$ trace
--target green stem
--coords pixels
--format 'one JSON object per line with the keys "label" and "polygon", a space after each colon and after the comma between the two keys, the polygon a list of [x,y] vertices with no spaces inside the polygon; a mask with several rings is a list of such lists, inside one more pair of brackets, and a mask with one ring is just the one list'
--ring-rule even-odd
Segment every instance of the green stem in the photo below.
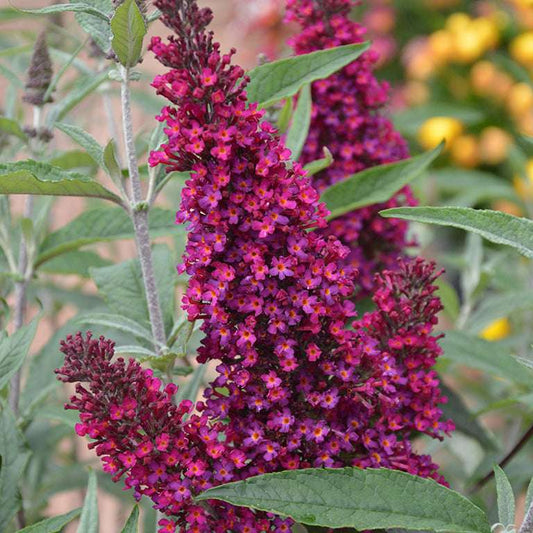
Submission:
{"label": "green stem", "polygon": [[134,141],[131,108],[131,97],[129,83],[129,69],[121,67],[122,78],[121,87],[122,118],[126,157],[131,187],[130,206],[129,213],[133,223],[137,247],[142,273],[155,348],[157,352],[161,353],[162,347],[166,346],[166,338],[159,296],[155,278],[152,253],[150,243],[148,221],[149,207],[147,203],[143,204],[142,190]]}

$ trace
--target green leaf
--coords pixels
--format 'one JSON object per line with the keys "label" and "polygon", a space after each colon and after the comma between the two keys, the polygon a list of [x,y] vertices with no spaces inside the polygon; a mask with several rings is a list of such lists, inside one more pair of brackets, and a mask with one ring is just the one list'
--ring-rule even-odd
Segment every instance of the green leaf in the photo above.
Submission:
{"label": "green leaf", "polygon": [[28,353],[31,344],[35,335],[38,323],[38,319],[34,319],[31,323],[21,328],[8,337],[4,337],[0,342],[0,390],[4,388],[9,382],[11,378],[21,366]]}
{"label": "green leaf", "polygon": [[63,365],[64,355],[58,350],[60,341],[68,335],[76,331],[73,320],[67,322],[64,326],[56,330],[44,347],[34,356],[30,358],[28,369],[28,373],[21,396],[20,403],[20,411],[26,415],[35,407],[41,407],[42,400],[53,388],[57,387],[59,383],[53,370]]}
{"label": "green leaf", "polygon": [[330,211],[329,220],[336,218],[342,215],[365,206],[385,202],[391,198],[396,192],[426,171],[442,150],[442,144],[433,150],[409,159],[394,163],[372,167],[356,174],[327,188],[322,194],[321,199]]}
{"label": "green leaf", "polygon": [[81,12],[76,13],[75,18],[82,29],[93,39],[103,52],[107,54],[110,49],[111,34],[110,23],[110,18],[113,11],[113,6],[111,0],[91,0],[91,3],[94,7],[107,14],[109,18],[106,20],[87,13]]}
{"label": "green leaf", "polygon": [[444,357],[462,365],[482,370],[498,378],[508,379],[511,383],[518,383],[529,387],[533,381],[533,373],[527,372],[522,365],[507,353],[500,343],[487,341],[460,331],[448,331],[445,338],[440,341],[444,351]]}
{"label": "green leaf", "polygon": [[0,163],[0,194],[24,194],[58,196],[94,197],[108,200],[120,204],[120,198],[97,182],[82,174],[71,171],[67,171],[49,164],[30,160],[26,160],[13,163]]}
{"label": "green leaf", "polygon": [[438,287],[436,294],[441,300],[444,307],[444,312],[454,321],[458,318],[460,311],[460,301],[455,288],[441,277],[437,279],[436,284]]}
{"label": "green leaf", "polygon": [[35,15],[48,14],[71,11],[72,12],[80,12],[89,14],[106,21],[110,20],[107,14],[89,4],[81,3],[71,3],[69,4],[56,4],[44,8],[29,10],[14,8],[21,12]]}
{"label": "green leaf", "polygon": [[32,43],[27,45],[15,46],[7,48],[0,50],[0,57],[12,57],[20,55],[27,52],[31,52],[33,49]]}
{"label": "green leaf", "polygon": [[382,216],[399,218],[419,222],[459,228],[476,233],[494,243],[505,244],[514,248],[527,257],[533,258],[533,221],[528,219],[516,217],[502,212],[458,207],[418,207],[408,208],[404,207],[385,210],[381,212]]}
{"label": "green leaf", "polygon": [[474,294],[480,283],[483,257],[483,245],[481,237],[476,234],[467,234],[465,246],[464,260],[465,266],[462,271],[460,280],[463,299],[467,302],[471,302]]}
{"label": "green leaf", "polygon": [[292,118],[292,123],[287,133],[285,144],[291,151],[293,160],[297,160],[300,156],[308,135],[311,119],[312,103],[311,88],[309,84],[303,87],[299,94],[298,101],[295,111]]}
{"label": "green leaf", "polygon": [[50,165],[61,168],[65,170],[78,169],[90,169],[91,171],[96,169],[95,163],[92,157],[84,151],[78,150],[72,150],[63,153],[47,161]]}
{"label": "green leaf", "polygon": [[18,11],[13,7],[2,7],[0,10],[0,23],[4,23],[13,20],[26,16],[27,15]]}
{"label": "green leaf", "polygon": [[277,124],[277,129],[281,134],[286,133],[293,113],[293,98],[288,98],[290,99],[286,99],[285,103],[280,111],[278,115]]}
{"label": "green leaf", "polygon": [[73,109],[77,105],[100,86],[104,81],[108,80],[109,69],[106,69],[100,73],[89,75],[80,80],[80,82],[75,89],[59,100],[51,109],[46,118],[46,124],[48,127],[52,127],[56,121],[63,119],[67,113]]}
{"label": "green leaf", "polygon": [[487,519],[482,510],[461,495],[429,479],[420,478],[398,471],[383,469],[360,469],[356,468],[324,469],[313,469],[288,471],[254,477],[210,489],[199,496],[197,500],[217,499],[239,506],[244,506],[289,517],[302,524],[336,528],[353,528],[357,530],[398,528],[462,533],[488,533],[490,529]]}
{"label": "green leaf", "polygon": [[528,359],[520,357],[515,357],[516,360],[527,368],[531,370],[533,370],[533,360]]}
{"label": "green leaf", "polygon": [[81,512],[81,508],[72,511],[68,513],[43,520],[35,524],[28,526],[16,533],[58,533],[68,524],[79,516]]}
{"label": "green leaf", "polygon": [[[134,259],[111,266],[97,269],[91,269],[91,274],[100,292],[108,305],[113,311],[147,327],[149,323],[149,316],[148,309],[140,265],[138,260]],[[153,247],[153,255],[155,274],[166,330],[170,329],[172,322],[174,306],[174,286],[176,279],[174,264],[168,247],[163,245]]]}
{"label": "green leaf", "polygon": [[67,59],[57,72],[53,77],[43,97],[44,102],[50,101],[50,97],[57,87],[58,84],[62,77],[72,64],[78,65],[79,63],[76,59],[79,54],[85,47],[87,43],[87,39],[86,41],[82,41],[79,45]]}
{"label": "green leaf", "polygon": [[163,188],[170,180],[174,180],[183,185],[190,177],[190,172],[166,172],[162,165],[155,171],[157,172],[155,189],[156,192],[160,192]]}
{"label": "green leaf", "polygon": [[410,108],[395,114],[393,118],[395,127],[403,134],[409,136],[415,136],[423,123],[430,118],[437,116],[450,117],[459,119],[462,123],[468,126],[477,124],[484,120],[484,112],[481,110],[470,105],[461,105],[456,103],[444,102],[432,102],[429,104]]}
{"label": "green leaf", "polygon": [[71,410],[66,410],[61,407],[57,407],[50,405],[46,405],[44,408],[38,409],[35,415],[35,419],[40,418],[62,423],[64,425],[72,429],[79,420],[79,418],[77,414]]}
{"label": "green leaf", "polygon": [[18,485],[29,457],[24,444],[23,438],[17,427],[15,416],[10,408],[5,405],[0,405],[0,531],[5,532],[14,516],[21,506],[21,502]]}
{"label": "green leaf", "polygon": [[497,465],[494,465],[494,471],[496,484],[498,512],[499,522],[506,526],[514,524],[515,514],[515,500],[512,487],[504,471]]}
{"label": "green leaf", "polygon": [[335,48],[331,48],[280,60],[259,66],[247,73],[250,78],[250,82],[247,87],[248,102],[258,102],[260,106],[265,107],[279,100],[292,97],[305,85],[317,80],[324,79],[356,60],[359,56],[369,48],[369,43],[363,43],[340,46]]}
{"label": "green leaf", "polygon": [[27,141],[27,137],[20,127],[17,121],[9,119],[10,118],[0,117],[0,131],[13,135],[26,142]]}
{"label": "green leaf", "polygon": [[22,89],[24,87],[24,83],[20,80],[16,73],[11,70],[5,66],[0,64],[0,75],[8,80],[12,84],[14,88],[18,89]]}
{"label": "green leaf", "polygon": [[529,509],[533,503],[533,478],[532,478],[528,486],[527,492],[526,494],[525,509]]}
{"label": "green leaf", "polygon": [[76,275],[86,278],[90,277],[89,268],[96,268],[108,266],[112,264],[112,262],[99,256],[97,253],[89,251],[73,251],[52,259],[41,266],[40,271],[51,274]]}
{"label": "green leaf", "polygon": [[55,126],[61,131],[67,135],[78,144],[87,151],[87,152],[100,167],[104,167],[104,150],[96,140],[86,131],[76,126],[64,123],[56,122]]}
{"label": "green leaf", "polygon": [[111,22],[112,41],[111,46],[121,64],[127,68],[135,66],[138,62],[141,56],[144,36],[146,35],[147,27],[144,19],[135,0],[125,0],[116,10]]}
{"label": "green leaf", "polygon": [[431,179],[435,181],[440,192],[445,195],[452,196],[448,203],[454,206],[471,207],[487,201],[504,198],[513,201],[518,201],[517,195],[510,183],[493,174],[484,171],[453,168],[446,168],[432,171]]}
{"label": "green leaf", "polygon": [[112,138],[108,143],[104,149],[103,154],[103,166],[112,179],[117,183],[121,182],[122,178],[122,172],[117,161],[115,141]]}
{"label": "green leaf", "polygon": [[150,331],[142,325],[135,321],[127,318],[121,314],[99,313],[92,313],[88,314],[83,314],[77,318],[77,323],[96,329],[94,326],[101,326],[118,330],[143,339],[153,346],[153,341],[154,342]]}
{"label": "green leaf", "polygon": [[[103,208],[85,211],[78,217],[55,232],[48,235],[42,244],[35,264],[38,266],[56,256],[96,242],[107,242],[115,240],[128,239],[135,237],[132,223],[126,212],[121,208]],[[150,211],[149,226],[151,235],[157,236],[169,234],[184,233],[184,229],[175,225],[175,215],[173,211],[155,208]]]}
{"label": "green leaf", "polygon": [[91,470],[89,478],[86,496],[82,511],[79,525],[76,533],[98,533],[98,517],[97,494],[97,480],[95,472]]}
{"label": "green leaf", "polygon": [[161,17],[162,13],[159,9],[155,9],[147,18],[148,23],[150,23],[154,21],[159,19]]}
{"label": "green leaf", "polygon": [[441,408],[443,412],[443,418],[452,419],[455,425],[457,430],[479,442],[486,450],[492,451],[496,449],[495,441],[485,428],[469,410],[458,393],[449,388],[441,379],[440,388],[444,396],[448,399],[447,403],[442,404]]}
{"label": "green leaf", "polygon": [[304,169],[307,173],[310,176],[314,175],[329,167],[333,163],[334,159],[330,151],[327,147],[324,147],[323,150],[325,157],[321,159],[313,161],[305,165]]}
{"label": "green leaf", "polygon": [[465,326],[468,331],[477,334],[494,321],[500,318],[506,318],[514,312],[522,310],[533,309],[533,294],[529,292],[519,291],[514,291],[485,297],[469,318]]}
{"label": "green leaf", "polygon": [[138,531],[139,512],[139,508],[136,504],[133,509],[121,533],[137,533]]}
{"label": "green leaf", "polygon": [[132,345],[124,345],[115,347],[115,355],[130,356],[135,358],[146,359],[152,359],[150,358],[158,359],[160,356],[152,350],[147,349],[140,346]]}

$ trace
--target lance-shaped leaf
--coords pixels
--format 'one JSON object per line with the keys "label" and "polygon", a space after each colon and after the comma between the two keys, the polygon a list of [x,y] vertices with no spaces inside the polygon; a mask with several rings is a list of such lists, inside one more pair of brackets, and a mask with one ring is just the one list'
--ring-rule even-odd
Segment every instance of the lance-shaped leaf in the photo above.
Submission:
{"label": "lance-shaped leaf", "polygon": [[94,91],[105,81],[109,79],[109,68],[100,73],[88,75],[78,82],[75,88],[53,106],[48,114],[46,118],[46,124],[48,127],[52,127],[56,121],[61,120],[70,111]]}
{"label": "lance-shaped leaf", "polygon": [[[101,294],[109,306],[115,313],[120,314],[147,327],[149,323],[149,316],[141,269],[138,259],[133,259],[108,267],[91,269],[91,274]],[[174,287],[176,280],[174,261],[167,246],[158,245],[153,248],[154,267],[156,279],[166,330],[170,332],[174,311]]]}
{"label": "lance-shaped leaf", "polygon": [[121,533],[138,533],[139,512],[139,508],[136,504],[133,509]]}
{"label": "lance-shaped leaf", "polygon": [[78,517],[81,512],[81,508],[65,514],[49,518],[32,525],[26,527],[17,533],[58,533],[63,530],[64,527]]}
{"label": "lance-shaped leaf", "polygon": [[[86,211],[65,226],[47,236],[41,246],[36,262],[38,266],[59,255],[95,243],[134,238],[134,231],[132,222],[122,208],[101,208]],[[181,227],[175,225],[175,215],[173,211],[159,208],[155,208],[150,211],[149,220],[150,235],[156,236],[183,231]]]}
{"label": "lance-shaped leaf", "polygon": [[95,472],[91,471],[89,475],[89,479],[84,503],[81,515],[80,522],[78,526],[77,533],[98,533],[98,521],[97,488],[97,480]]}
{"label": "lance-shaped leaf", "polygon": [[333,219],[359,208],[369,205],[385,202],[403,187],[425,172],[442,151],[442,145],[421,155],[399,162],[377,166],[367,169],[331,186],[324,191],[321,198],[331,212],[329,219]]}
{"label": "lance-shaped leaf", "polygon": [[25,194],[36,195],[93,197],[104,199],[120,204],[121,200],[117,195],[107,189],[102,185],[90,178],[77,172],[67,171],[49,164],[30,160],[26,160],[13,163],[0,163],[0,194]]}
{"label": "lance-shaped leaf", "polygon": [[14,8],[21,12],[36,15],[57,13],[70,11],[73,12],[80,12],[89,14],[106,21],[110,20],[107,14],[89,4],[83,3],[72,3],[68,4],[57,4],[38,9],[27,10]]}
{"label": "lance-shaped leaf", "polygon": [[476,233],[494,243],[507,245],[516,249],[522,254],[529,258],[533,258],[533,221],[528,219],[516,217],[502,212],[489,210],[482,210],[460,207],[415,207],[409,208],[404,207],[385,210],[381,212],[382,216],[397,218],[426,223],[458,228]]}
{"label": "lance-shaped leaf", "polygon": [[377,529],[403,528],[411,530],[426,530],[451,533],[489,533],[490,527],[484,512],[463,496],[431,480],[410,475],[399,471],[384,469],[360,469],[356,468],[326,469],[321,468],[289,471],[263,475],[210,489],[200,495],[197,500],[217,499],[239,506],[244,506],[292,518],[302,524],[334,528]]}
{"label": "lance-shaped leaf", "polygon": [[443,358],[447,358],[459,364],[482,370],[492,375],[509,380],[512,383],[517,383],[528,386],[533,382],[533,372],[529,372],[513,357],[507,353],[500,343],[487,341],[460,331],[449,331],[441,341],[444,352]]}
{"label": "lance-shaped leaf", "polygon": [[84,12],[77,12],[75,15],[76,20],[81,27],[94,41],[101,49],[104,53],[108,53],[111,45],[110,43],[111,39],[110,18],[113,11],[113,5],[111,0],[91,0],[92,5],[109,16],[108,20],[106,20]]}
{"label": "lance-shaped leaf", "polygon": [[100,167],[104,167],[103,158],[103,149],[97,141],[87,132],[81,128],[70,124],[62,123],[57,122],[55,126],[87,151],[87,152]]}
{"label": "lance-shaped leaf", "polygon": [[326,78],[354,61],[365,51],[369,48],[369,43],[360,43],[341,46],[292,57],[265,64],[257,67],[247,73],[250,78],[250,82],[247,87],[248,101],[257,102],[264,107],[282,99],[292,97],[305,85],[317,80]]}
{"label": "lance-shaped leaf", "polygon": [[307,173],[310,176],[314,175],[329,167],[333,163],[334,159],[330,151],[327,147],[323,147],[324,158],[310,162],[304,166],[304,169]]}
{"label": "lance-shaped leaf", "polygon": [[76,250],[52,259],[41,266],[40,271],[51,274],[72,275],[77,275],[85,278],[90,277],[89,268],[98,268],[108,266],[113,262],[103,258],[96,253],[91,251],[80,251]]}
{"label": "lance-shaped leaf", "polygon": [[515,513],[515,500],[513,490],[511,484],[504,471],[497,464],[494,468],[494,472],[496,484],[498,513],[499,522],[506,526],[514,525]]}
{"label": "lance-shaped leaf", "polygon": [[0,117],[0,131],[4,132],[17,137],[22,140],[27,142],[27,137],[20,127],[17,121],[4,117]]}
{"label": "lance-shaped leaf", "polygon": [[9,382],[11,378],[21,366],[28,352],[36,332],[38,320],[34,319],[31,323],[21,328],[8,337],[4,337],[0,342],[0,390],[4,388]]}
{"label": "lance-shaped leaf", "polygon": [[468,332],[479,334],[490,324],[497,319],[508,317],[513,313],[520,311],[533,309],[533,293],[521,290],[513,290],[507,292],[486,296],[479,304],[466,322],[465,328]]}
{"label": "lance-shaped leaf", "polygon": [[441,391],[448,401],[441,406],[443,413],[443,418],[448,418],[452,419],[457,430],[472,438],[476,439],[484,448],[491,451],[497,448],[495,441],[488,432],[478,420],[469,410],[458,393],[451,389],[441,380],[440,387]]}
{"label": "lance-shaped leaf", "polygon": [[133,320],[117,314],[103,313],[91,313],[87,314],[84,314],[78,317],[77,322],[94,330],[96,326],[103,326],[107,328],[111,328],[145,340],[150,344],[153,345],[153,338],[151,332],[141,324]]}
{"label": "lance-shaped leaf", "polygon": [[301,89],[298,99],[298,103],[292,118],[292,123],[287,133],[285,144],[291,151],[293,160],[297,160],[300,156],[307,138],[311,121],[312,101],[310,85],[306,85]]}
{"label": "lance-shaped leaf", "polygon": [[15,416],[10,408],[3,404],[0,409],[0,522],[0,532],[9,526],[11,521],[21,506],[21,501],[18,486],[21,477],[27,462],[29,455],[25,448],[23,438],[17,427]]}
{"label": "lance-shaped leaf", "polygon": [[147,31],[146,23],[135,0],[125,0],[116,10],[111,22],[112,39],[111,44],[112,48],[121,64],[125,67],[131,67],[137,64],[141,56],[143,39]]}

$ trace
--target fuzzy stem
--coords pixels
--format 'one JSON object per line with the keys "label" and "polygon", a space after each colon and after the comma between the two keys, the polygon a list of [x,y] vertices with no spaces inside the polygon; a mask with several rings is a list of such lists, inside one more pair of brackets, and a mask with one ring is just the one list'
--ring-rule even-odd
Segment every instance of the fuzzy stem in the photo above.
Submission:
{"label": "fuzzy stem", "polygon": [[[28,249],[26,241],[22,239],[19,252],[18,273],[23,278],[15,283],[15,297],[13,323],[14,331],[19,330],[23,325],[27,300],[26,296],[28,281],[31,274],[28,277]],[[11,379],[9,398],[10,406],[15,414],[18,415],[19,406],[20,386],[21,375],[20,370]],[[24,212],[24,218],[31,218],[33,211],[33,196],[26,197]]]}
{"label": "fuzzy stem", "polygon": [[519,530],[519,533],[533,533],[533,501],[532,501],[527,511],[523,522],[522,525]]}
{"label": "fuzzy stem", "polygon": [[132,123],[130,90],[129,85],[129,69],[121,67],[122,78],[121,87],[121,95],[123,130],[127,163],[131,185],[131,205],[129,211],[134,226],[136,243],[141,266],[153,337],[154,337],[156,351],[160,353],[162,347],[166,346],[166,338],[158,291],[156,286],[148,223],[148,212],[149,208],[147,204],[143,205],[142,191],[135,148]]}

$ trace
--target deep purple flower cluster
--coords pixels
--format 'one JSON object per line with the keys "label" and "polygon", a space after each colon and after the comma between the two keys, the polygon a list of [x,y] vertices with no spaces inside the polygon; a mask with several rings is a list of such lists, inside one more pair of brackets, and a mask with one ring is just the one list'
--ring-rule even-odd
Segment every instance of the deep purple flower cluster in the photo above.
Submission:
{"label": "deep purple flower cluster", "polygon": [[289,163],[290,154],[255,104],[247,105],[243,70],[230,64],[231,55],[222,55],[206,29],[212,12],[198,9],[195,0],[156,0],[163,22],[176,32],[166,44],[154,37],[150,47],[170,71],[156,78],[153,85],[175,105],[164,108],[159,119],[166,122],[167,143],[151,155],[151,164],[164,163],[170,170],[191,171],[176,220],[187,225],[189,233],[183,268],[191,277],[183,303],[190,320],[201,320],[204,336],[198,357],[199,362],[218,361],[217,376],[196,406],[198,413],[185,420],[191,409],[190,403],[172,404],[173,385],[160,392],[160,382],[135,362],[111,361],[112,345],[77,336],[63,346],[68,359],[60,373],[65,381],[89,381],[89,389],[79,385],[70,406],[81,411],[82,423],[77,433],[90,435],[107,468],[117,478],[125,473],[126,487],[133,487],[136,495],[147,494],[169,518],[161,521],[161,531],[242,532],[290,531],[290,521],[212,501],[207,506],[194,505],[192,497],[205,488],[267,472],[308,467],[373,466],[391,467],[443,481],[429,457],[414,453],[408,439],[421,432],[438,439],[453,426],[440,420],[442,399],[432,367],[440,350],[431,331],[441,304],[434,294],[434,267],[421,261],[401,262],[395,272],[385,272],[375,280],[375,310],[345,327],[356,316],[350,298],[355,289],[356,272],[344,264],[349,250],[334,237],[313,230],[326,227],[326,211],[300,164]]}
{"label": "deep purple flower cluster", "polygon": [[[272,521],[258,517],[246,509],[236,509],[220,502],[214,502],[208,509],[192,502],[192,496],[212,486],[232,479],[235,472],[244,467],[244,455],[217,438],[223,431],[222,422],[208,421],[206,416],[191,415],[192,403],[186,400],[176,406],[172,401],[177,389],[174,384],[168,384],[161,390],[162,383],[150,370],[142,368],[139,363],[131,359],[127,363],[120,357],[113,362],[114,342],[102,338],[94,340],[89,332],[84,338],[80,332],[61,343],[61,350],[65,355],[65,365],[56,371],[60,380],[76,384],[76,392],[65,408],[80,411],[80,423],[76,425],[77,435],[90,437],[93,441],[89,445],[102,460],[104,470],[112,475],[115,482],[124,476],[125,487],[132,490],[137,501],[144,495],[152,499],[155,508],[170,516],[176,516],[176,520],[162,519],[160,532],[174,533],[178,525],[178,531],[225,533],[235,522],[257,526],[247,531],[268,531]],[[214,520],[218,512],[225,520]],[[282,527],[283,521],[278,519],[275,525]]]}
{"label": "deep purple flower cluster", "polygon": [[[358,172],[374,166],[394,162],[409,157],[406,143],[382,111],[388,100],[388,84],[377,81],[372,72],[379,56],[371,49],[341,71],[312,85],[313,108],[310,130],[300,161],[305,164],[323,157],[323,148],[327,147],[335,158],[332,165],[314,176],[314,184],[319,191]],[[335,236],[351,250],[346,262],[359,271],[360,295],[372,293],[374,273],[385,269],[394,268],[397,258],[409,243],[406,237],[407,223],[397,219],[385,219],[379,215],[379,210],[400,205],[415,205],[410,188],[406,187],[386,203],[365,207],[332,221],[325,233]],[[350,19],[349,13],[355,2],[351,0],[287,0],[286,19],[301,25],[302,31],[288,42],[298,55],[337,46],[363,42],[366,29]]]}

